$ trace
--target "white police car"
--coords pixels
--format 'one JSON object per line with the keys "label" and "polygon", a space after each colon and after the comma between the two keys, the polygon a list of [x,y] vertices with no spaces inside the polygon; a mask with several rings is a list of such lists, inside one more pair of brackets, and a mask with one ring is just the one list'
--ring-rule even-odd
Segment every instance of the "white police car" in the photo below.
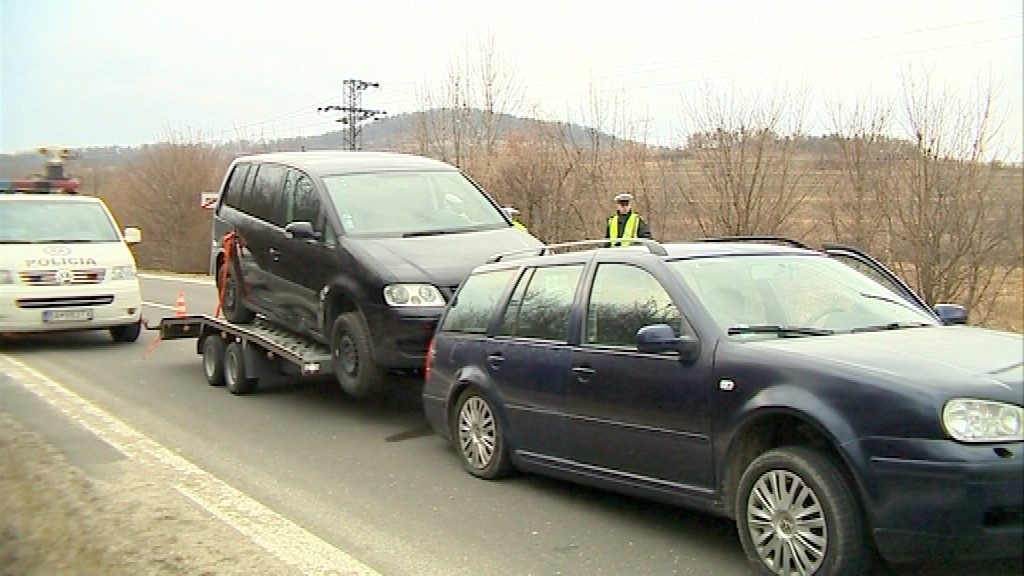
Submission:
{"label": "white police car", "polygon": [[108,329],[115,342],[135,342],[141,330],[141,294],[134,257],[128,246],[141,240],[140,229],[129,227],[121,233],[114,218],[101,199],[77,194],[77,181],[70,179],[34,179],[30,180],[0,180],[0,334]]}

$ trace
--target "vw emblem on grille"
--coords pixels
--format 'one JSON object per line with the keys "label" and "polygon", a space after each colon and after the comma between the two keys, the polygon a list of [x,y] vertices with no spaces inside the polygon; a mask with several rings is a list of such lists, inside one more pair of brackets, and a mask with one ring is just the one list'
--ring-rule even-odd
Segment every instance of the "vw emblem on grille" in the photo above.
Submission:
{"label": "vw emblem on grille", "polygon": [[71,284],[73,280],[74,276],[73,271],[66,269],[62,269],[57,271],[57,279],[58,283],[64,285]]}
{"label": "vw emblem on grille", "polygon": [[63,246],[49,246],[42,249],[44,253],[50,256],[66,256],[71,253],[71,249],[67,247]]}

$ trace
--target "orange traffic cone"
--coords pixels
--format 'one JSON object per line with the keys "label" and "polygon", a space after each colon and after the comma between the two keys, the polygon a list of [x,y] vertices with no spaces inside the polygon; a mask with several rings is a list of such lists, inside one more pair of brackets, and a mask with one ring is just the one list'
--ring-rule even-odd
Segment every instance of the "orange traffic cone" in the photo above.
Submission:
{"label": "orange traffic cone", "polygon": [[177,295],[175,311],[175,315],[180,318],[185,317],[187,313],[185,297],[183,292],[179,292]]}

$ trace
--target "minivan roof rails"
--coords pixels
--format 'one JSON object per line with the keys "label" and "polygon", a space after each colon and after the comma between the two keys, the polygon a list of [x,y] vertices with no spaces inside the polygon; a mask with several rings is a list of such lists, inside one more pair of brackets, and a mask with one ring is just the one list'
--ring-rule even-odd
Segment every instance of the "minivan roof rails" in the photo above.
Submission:
{"label": "minivan roof rails", "polygon": [[[610,241],[608,238],[596,239],[566,242],[547,245],[540,247],[500,253],[491,256],[486,262],[490,263],[502,261],[511,256],[519,255],[538,256],[552,254],[554,250],[565,248],[580,247],[607,247]],[[645,246],[653,254],[659,256],[667,256],[668,254],[664,247],[658,242],[652,239],[642,238],[631,238],[627,242]]]}

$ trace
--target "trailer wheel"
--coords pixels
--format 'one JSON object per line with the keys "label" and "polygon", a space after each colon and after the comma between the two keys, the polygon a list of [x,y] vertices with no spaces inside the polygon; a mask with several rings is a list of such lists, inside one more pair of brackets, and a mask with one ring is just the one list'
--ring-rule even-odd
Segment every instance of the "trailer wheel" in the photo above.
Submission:
{"label": "trailer wheel", "polygon": [[346,393],[355,398],[363,398],[378,394],[384,390],[387,374],[374,363],[370,338],[357,311],[340,314],[335,320],[331,334],[331,348],[334,372],[339,385]]}
{"label": "trailer wheel", "polygon": [[225,386],[225,380],[224,360],[226,345],[222,339],[216,335],[211,335],[204,338],[202,347],[203,367],[205,376],[208,383],[212,386]]}
{"label": "trailer wheel", "polygon": [[231,342],[226,347],[224,351],[223,366],[223,371],[225,383],[228,389],[232,394],[239,395],[244,395],[254,391],[257,385],[257,379],[247,376],[244,355],[244,350],[240,342]]}

